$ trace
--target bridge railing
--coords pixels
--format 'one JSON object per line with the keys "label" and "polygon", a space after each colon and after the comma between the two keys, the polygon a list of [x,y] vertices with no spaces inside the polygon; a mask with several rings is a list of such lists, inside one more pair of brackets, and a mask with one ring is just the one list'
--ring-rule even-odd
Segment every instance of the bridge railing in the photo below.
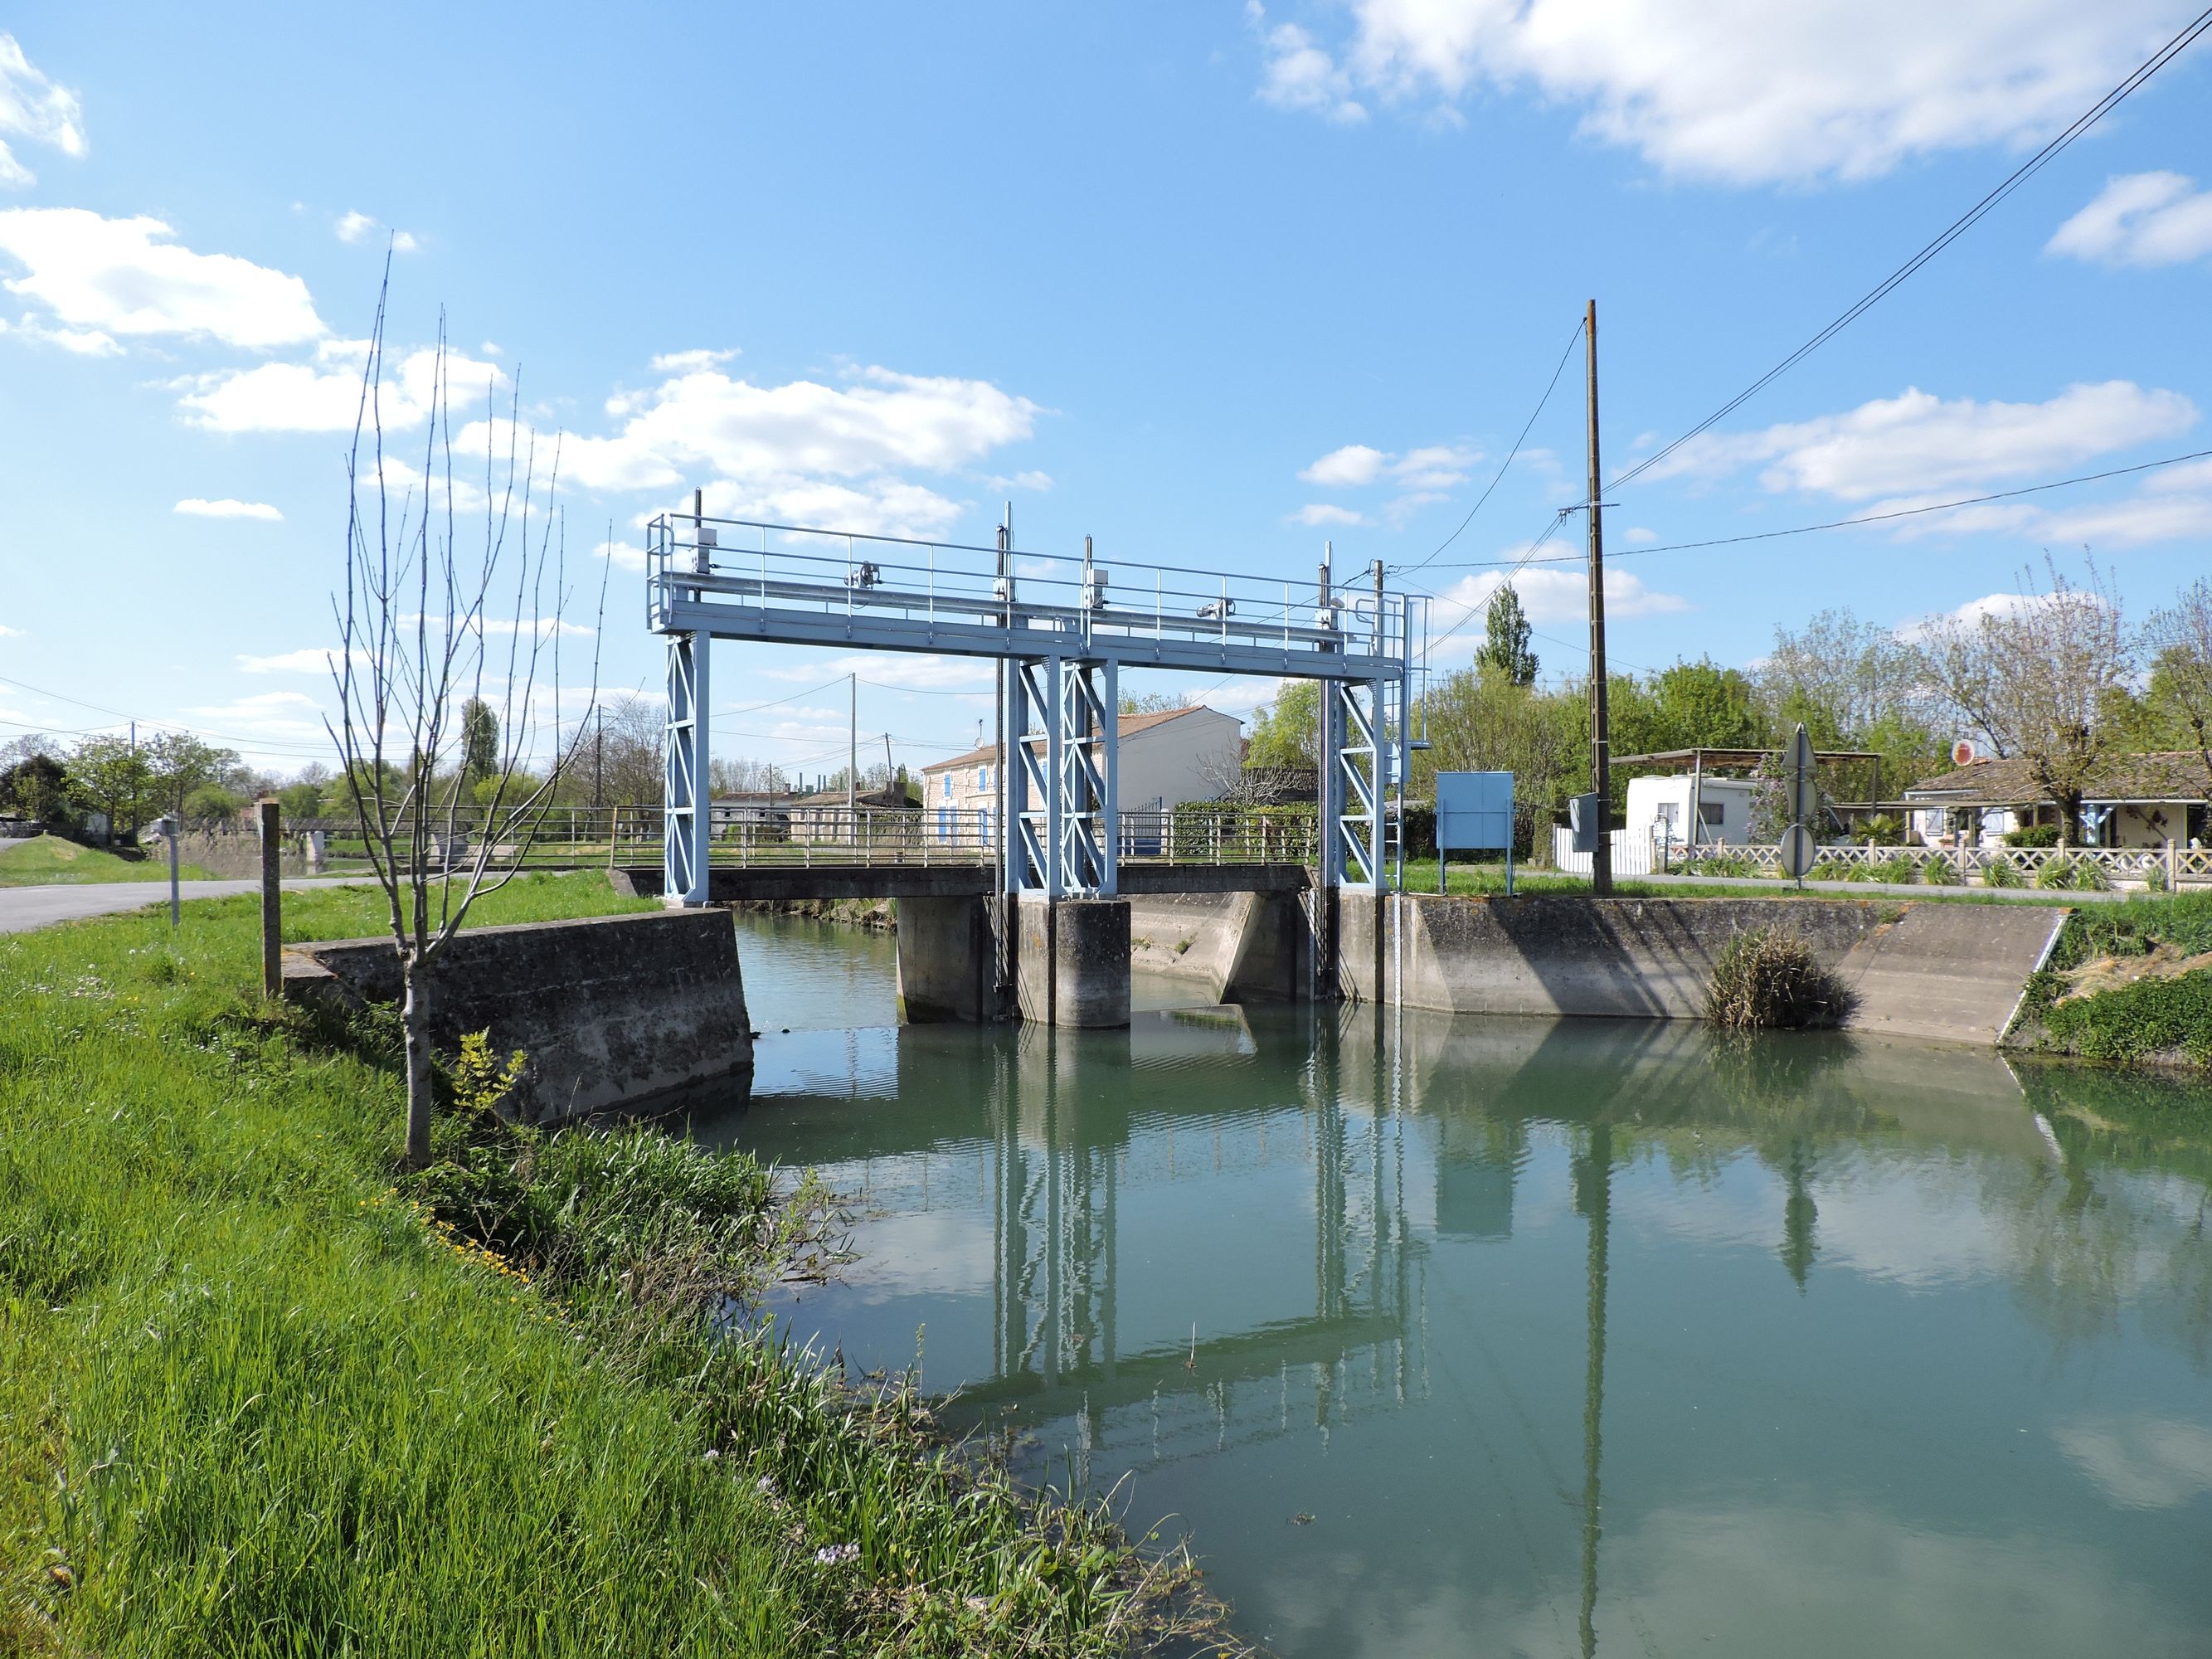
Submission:
{"label": "bridge railing", "polygon": [[[1001,826],[995,809],[944,806],[910,808],[775,802],[715,805],[710,827],[709,864],[732,866],[968,865],[995,862]],[[471,859],[487,834],[494,838],[491,863],[496,868],[658,864],[662,857],[664,813],[659,806],[553,808],[526,845],[480,808],[435,816],[429,839],[433,862],[457,866]],[[1314,864],[1318,854],[1315,813],[1205,803],[1124,811],[1120,817],[1119,854],[1125,861],[1210,864],[1252,862]],[[297,820],[287,826],[288,838],[321,830],[326,862],[341,866],[366,858],[357,825],[342,817]]]}

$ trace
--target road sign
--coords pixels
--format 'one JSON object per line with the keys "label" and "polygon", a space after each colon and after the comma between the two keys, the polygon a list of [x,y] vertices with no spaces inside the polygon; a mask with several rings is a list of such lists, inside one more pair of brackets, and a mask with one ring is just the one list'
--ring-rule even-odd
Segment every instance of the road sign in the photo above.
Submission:
{"label": "road sign", "polygon": [[1780,844],[1780,857],[1783,872],[1788,877],[1801,880],[1817,860],[1817,848],[1810,830],[1803,823],[1792,823],[1783,834]]}
{"label": "road sign", "polygon": [[1789,791],[1790,815],[1794,823],[1810,825],[1817,811],[1816,771],[1813,747],[1805,726],[1800,722],[1784,755],[1784,771]]}

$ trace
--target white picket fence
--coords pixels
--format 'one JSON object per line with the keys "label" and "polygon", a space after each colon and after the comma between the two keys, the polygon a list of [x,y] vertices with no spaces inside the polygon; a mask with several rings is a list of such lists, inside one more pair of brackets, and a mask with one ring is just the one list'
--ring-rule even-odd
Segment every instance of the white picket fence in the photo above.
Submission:
{"label": "white picket fence", "polygon": [[[2026,888],[2080,885],[2078,872],[2086,868],[2096,872],[2087,881],[2110,889],[2212,886],[2212,849],[2169,845],[2154,848],[1990,848],[1949,850],[1928,848],[1853,844],[1824,845],[1809,879],[1887,880],[1901,859],[1912,867],[1905,880],[1924,884],[1929,862],[1940,859],[1948,866],[1950,880],[1936,884]],[[1779,876],[1780,850],[1775,844],[1688,847],[1617,830],[1611,834],[1613,872],[1616,877],[1700,873]],[[1565,873],[1589,875],[1593,855],[1574,851],[1571,830],[1554,827],[1553,865]],[[2048,872],[2055,866],[2064,872],[2063,879]]]}

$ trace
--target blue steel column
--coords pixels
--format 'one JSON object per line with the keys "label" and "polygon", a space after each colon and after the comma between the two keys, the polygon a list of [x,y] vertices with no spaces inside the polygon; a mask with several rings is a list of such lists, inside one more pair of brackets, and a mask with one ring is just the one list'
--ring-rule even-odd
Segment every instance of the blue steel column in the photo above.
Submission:
{"label": "blue steel column", "polygon": [[1047,793],[1045,833],[1045,892],[1050,899],[1059,899],[1065,892],[1062,842],[1066,806],[1062,775],[1064,738],[1062,730],[1061,707],[1064,702],[1063,659],[1054,654],[1045,659],[1045,686],[1052,702],[1048,708],[1046,722],[1047,753],[1043,775]]}
{"label": "blue steel column", "polygon": [[712,637],[703,632],[671,635],[668,645],[668,692],[664,827],[664,898],[689,906],[705,905],[708,897],[708,857],[711,817],[707,781],[708,669]]}
{"label": "blue steel column", "polygon": [[1099,750],[1103,787],[1099,818],[1102,838],[1101,864],[1098,890],[1102,896],[1118,895],[1119,854],[1118,726],[1118,664],[1109,658],[1101,665],[1101,738]]}

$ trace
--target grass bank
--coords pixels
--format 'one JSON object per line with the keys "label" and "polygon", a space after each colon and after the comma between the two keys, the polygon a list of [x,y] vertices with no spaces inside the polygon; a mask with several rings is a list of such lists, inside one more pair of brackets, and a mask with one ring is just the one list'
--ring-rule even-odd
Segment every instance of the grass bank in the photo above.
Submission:
{"label": "grass bank", "polygon": [[2012,1040],[2017,1045],[2042,1052],[2104,1061],[2212,1068],[2212,893],[2187,893],[2168,896],[2139,897],[2071,915],[2045,969],[2031,979]]}
{"label": "grass bank", "polygon": [[[648,1129],[534,1139],[460,1115],[441,1133],[441,1167],[404,1188],[392,1179],[402,1091],[375,1030],[328,1034],[252,996],[258,918],[252,898],[196,903],[174,936],[160,912],[0,938],[0,1654],[383,1656],[1120,1652],[1166,1601],[1097,1513],[1036,1509],[1001,1479],[937,1447],[921,1402],[896,1387],[857,1395],[729,1318],[729,1306],[815,1231],[809,1205],[742,1155],[711,1153]],[[588,876],[519,882],[479,908],[480,924],[648,908]],[[329,938],[375,932],[374,894],[325,889],[289,901],[287,935]],[[479,1069],[458,1079],[464,1097],[496,1086]]]}
{"label": "grass bank", "polygon": [[[0,842],[0,886],[166,880],[167,865],[136,856],[127,858],[47,834],[33,837]],[[180,866],[179,878],[188,880],[210,879],[208,872],[195,864]]]}

